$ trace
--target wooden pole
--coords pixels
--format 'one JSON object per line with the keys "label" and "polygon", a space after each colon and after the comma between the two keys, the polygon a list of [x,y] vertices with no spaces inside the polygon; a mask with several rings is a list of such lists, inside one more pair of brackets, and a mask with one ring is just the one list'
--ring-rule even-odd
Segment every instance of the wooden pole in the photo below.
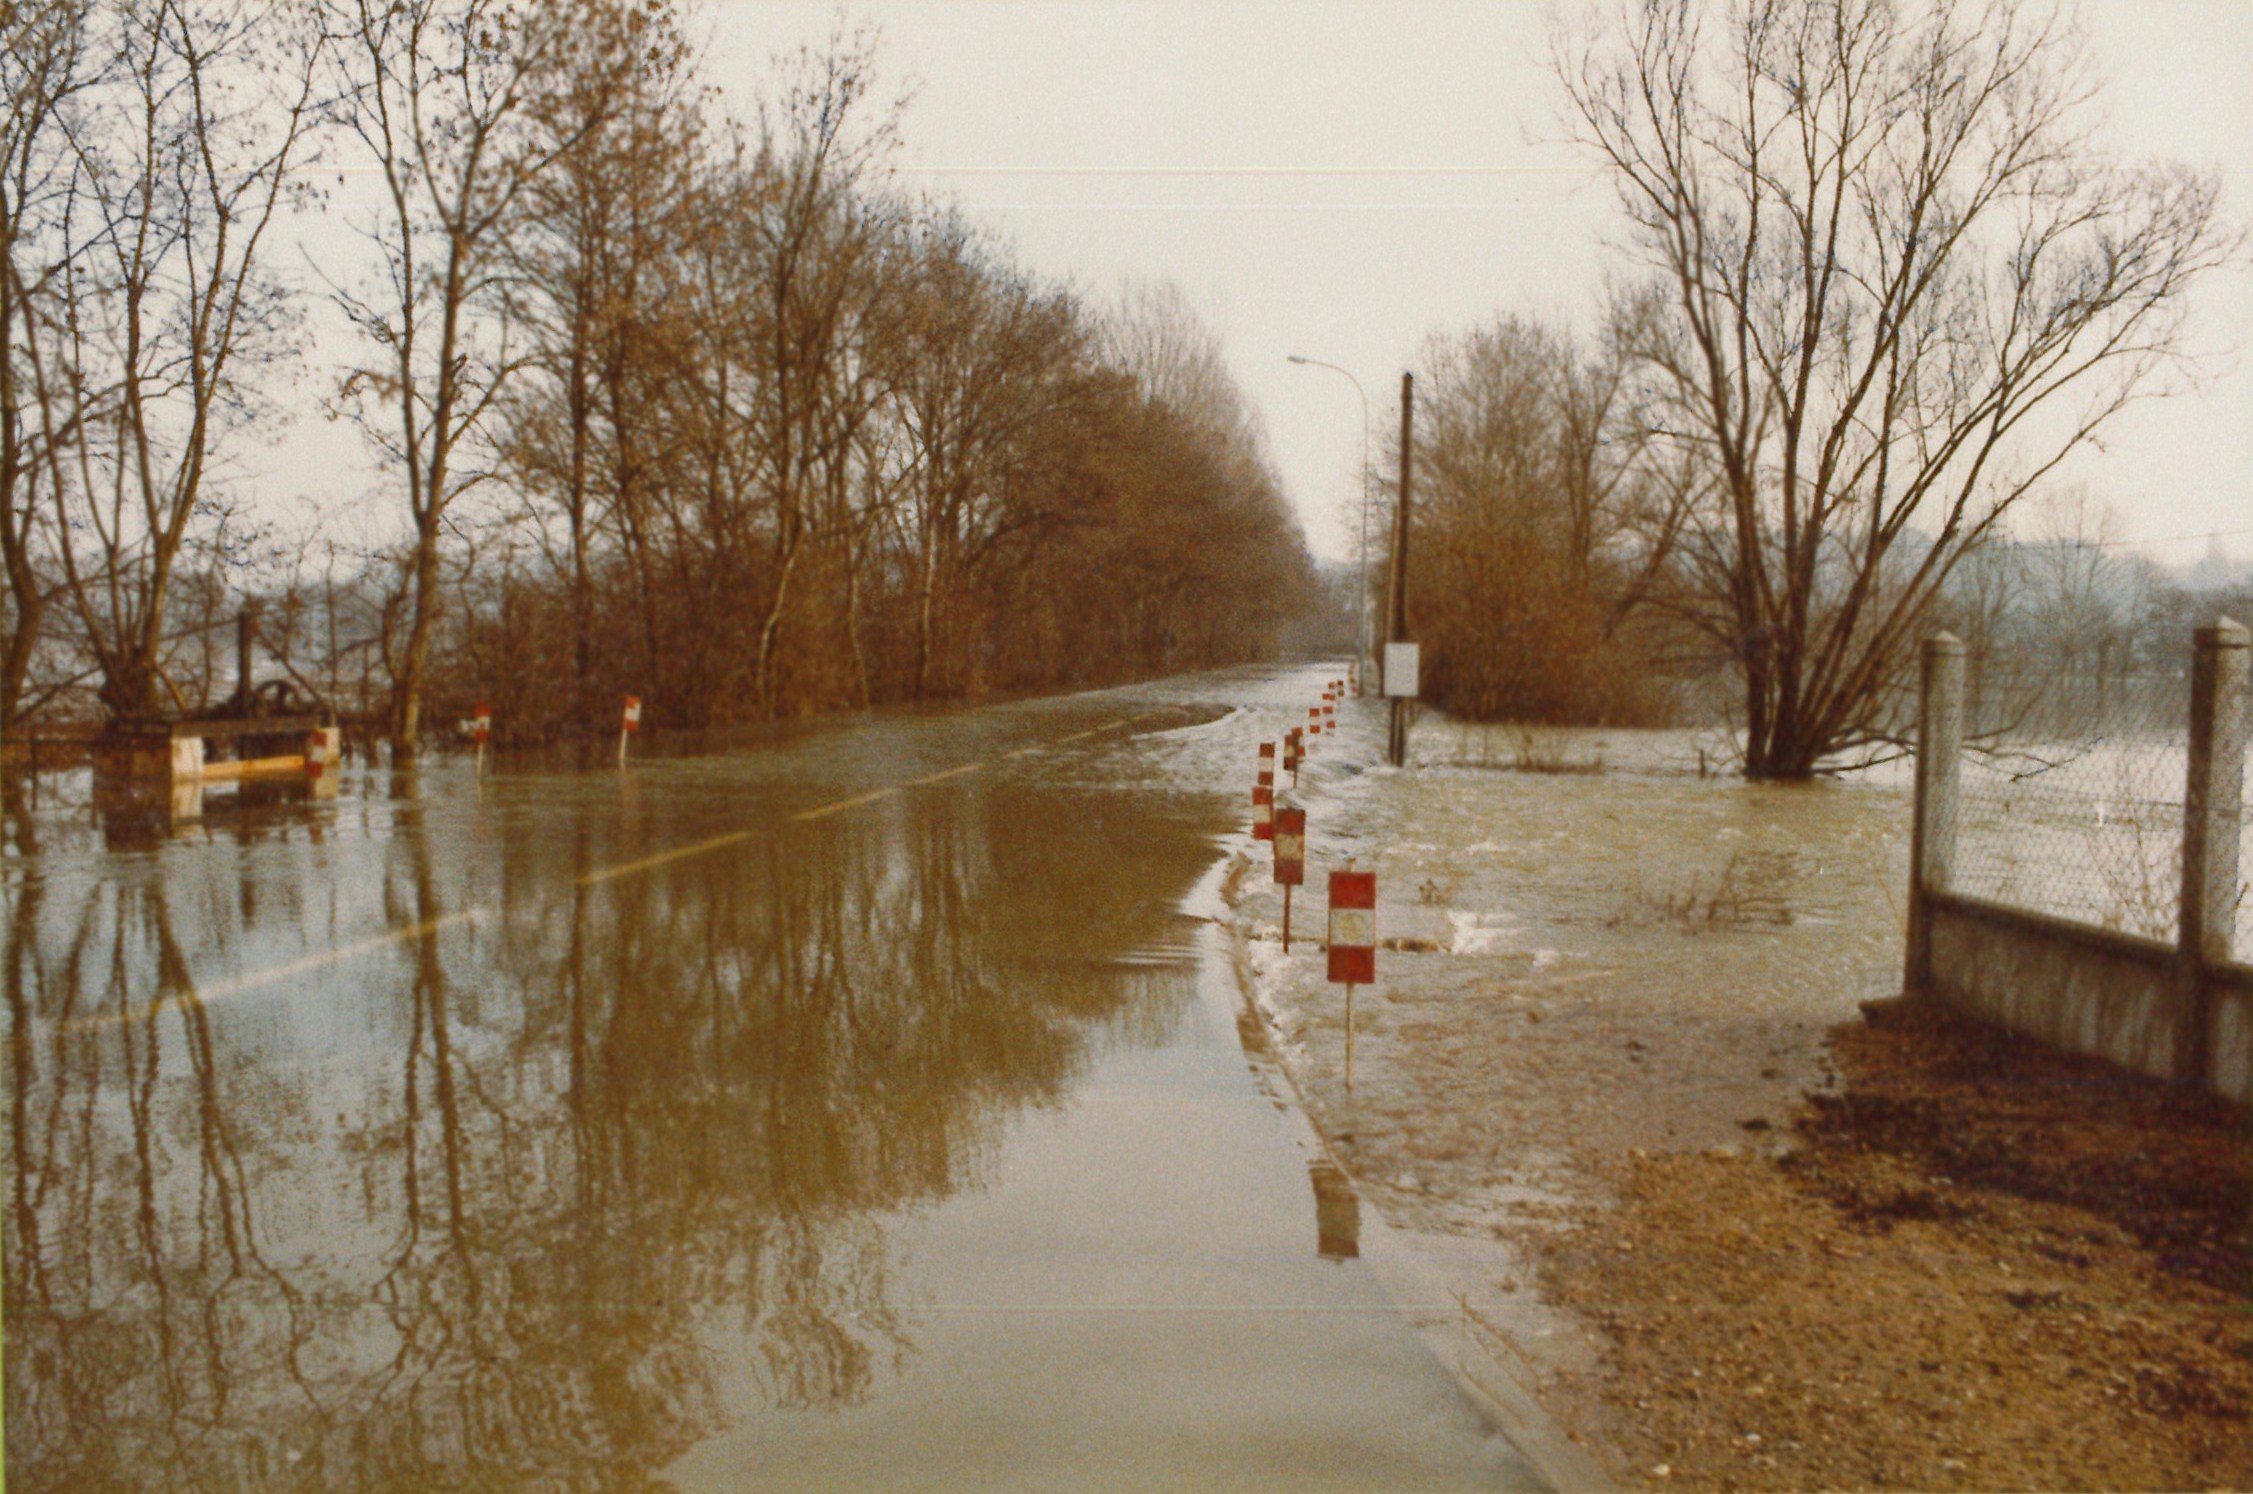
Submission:
{"label": "wooden pole", "polygon": [[[1412,478],[1413,374],[1403,372],[1401,390],[1400,463],[1389,585],[1388,643],[1407,641],[1407,558],[1410,530]],[[1406,701],[1397,694],[1389,698],[1388,737],[1388,762],[1397,768],[1404,762],[1406,730]],[[1386,681],[1388,688],[1395,682]]]}
{"label": "wooden pole", "polygon": [[1345,1009],[1346,1034],[1345,1039],[1345,1086],[1349,1094],[1353,1088],[1354,1026],[1354,986],[1349,982],[1346,986]]}
{"label": "wooden pole", "polygon": [[1291,884],[1285,882],[1283,896],[1282,933],[1283,951],[1288,954],[1290,946],[1290,938]]}
{"label": "wooden pole", "polygon": [[248,716],[251,702],[253,650],[257,615],[255,605],[246,603],[238,614],[238,676],[235,695],[235,713],[239,716]]}

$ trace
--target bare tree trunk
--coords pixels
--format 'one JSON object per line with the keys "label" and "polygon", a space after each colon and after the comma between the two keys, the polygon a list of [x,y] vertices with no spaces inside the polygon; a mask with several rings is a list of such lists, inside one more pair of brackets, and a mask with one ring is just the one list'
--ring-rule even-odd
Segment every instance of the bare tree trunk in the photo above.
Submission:
{"label": "bare tree trunk", "polygon": [[442,605],[436,523],[429,524],[419,538],[413,559],[412,600],[407,637],[395,673],[392,705],[391,742],[394,763],[410,763],[417,753],[423,685],[427,675],[432,635]]}

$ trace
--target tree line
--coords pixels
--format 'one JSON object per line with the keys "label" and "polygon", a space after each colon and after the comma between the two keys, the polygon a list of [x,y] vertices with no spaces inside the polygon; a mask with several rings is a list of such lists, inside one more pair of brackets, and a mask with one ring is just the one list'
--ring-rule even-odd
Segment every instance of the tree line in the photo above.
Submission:
{"label": "tree line", "polygon": [[[111,718],[195,709],[212,622],[254,574],[268,578],[268,637],[305,685],[335,695],[361,679],[396,753],[411,753],[428,724],[491,699],[504,735],[533,740],[604,727],[631,690],[668,724],[715,724],[857,706],[1094,683],[1259,656],[1278,647],[1313,591],[1313,570],[1251,414],[1208,330],[1170,286],[1140,286],[1106,307],[1032,273],[951,205],[909,195],[892,174],[902,110],[880,94],[874,39],[846,28],[780,62],[748,118],[719,106],[680,18],[664,0],[586,0],[528,8],[489,0],[58,0],[2,8],[8,117],[0,129],[0,536],[7,576],[0,715],[8,726],[87,681]],[[342,316],[360,351],[324,406],[360,431],[380,466],[374,489],[287,544],[238,496],[272,425],[295,410],[283,385],[315,321]],[[294,214],[325,209],[351,222],[360,253],[307,275],[284,252]]]}
{"label": "tree line", "polygon": [[1876,0],[1640,0],[1559,29],[1553,50],[1566,130],[1617,190],[1623,247],[1603,307],[1579,322],[1512,315],[1431,341],[1425,350],[1414,478],[1412,628],[1431,653],[1426,679],[1441,704],[1482,717],[1627,722],[1663,716],[1687,679],[1724,675],[1747,774],[1793,779],[1900,743],[1916,641],[1996,586],[2073,588],[2056,548],[2007,552],[2013,514],[2054,490],[2060,467],[2134,400],[2181,386],[2190,290],[2239,253],[2213,173],[2123,160],[2102,145],[2100,92],[2084,40],[2059,12],[2009,3],[1919,6]]}

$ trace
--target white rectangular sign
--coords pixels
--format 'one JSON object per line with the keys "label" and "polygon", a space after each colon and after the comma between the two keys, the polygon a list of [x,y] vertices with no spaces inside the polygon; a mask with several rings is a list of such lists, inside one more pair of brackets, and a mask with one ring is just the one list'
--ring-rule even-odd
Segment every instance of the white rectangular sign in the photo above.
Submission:
{"label": "white rectangular sign", "polygon": [[1329,942],[1334,945],[1372,947],[1376,944],[1375,927],[1375,909],[1333,908],[1329,912]]}
{"label": "white rectangular sign", "polygon": [[1419,645],[1413,642],[1397,642],[1385,644],[1383,667],[1383,693],[1389,697],[1415,698],[1418,694]]}

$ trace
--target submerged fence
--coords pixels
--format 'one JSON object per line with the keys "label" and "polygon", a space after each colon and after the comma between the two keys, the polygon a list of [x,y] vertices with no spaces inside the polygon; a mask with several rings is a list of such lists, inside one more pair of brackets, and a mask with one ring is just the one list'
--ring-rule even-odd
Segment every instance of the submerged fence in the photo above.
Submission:
{"label": "submerged fence", "polygon": [[2253,1098],[2253,907],[2242,872],[2252,864],[2243,769],[2253,714],[2247,675],[2253,636],[2226,619],[2196,631],[2188,673],[2168,676],[2055,675],[1997,681],[1973,671],[1968,697],[1964,646],[1945,633],[1927,642],[1923,663],[1905,989],[2065,1048],[2100,1055],[2142,1072],[2201,1085],[2244,1102]]}

